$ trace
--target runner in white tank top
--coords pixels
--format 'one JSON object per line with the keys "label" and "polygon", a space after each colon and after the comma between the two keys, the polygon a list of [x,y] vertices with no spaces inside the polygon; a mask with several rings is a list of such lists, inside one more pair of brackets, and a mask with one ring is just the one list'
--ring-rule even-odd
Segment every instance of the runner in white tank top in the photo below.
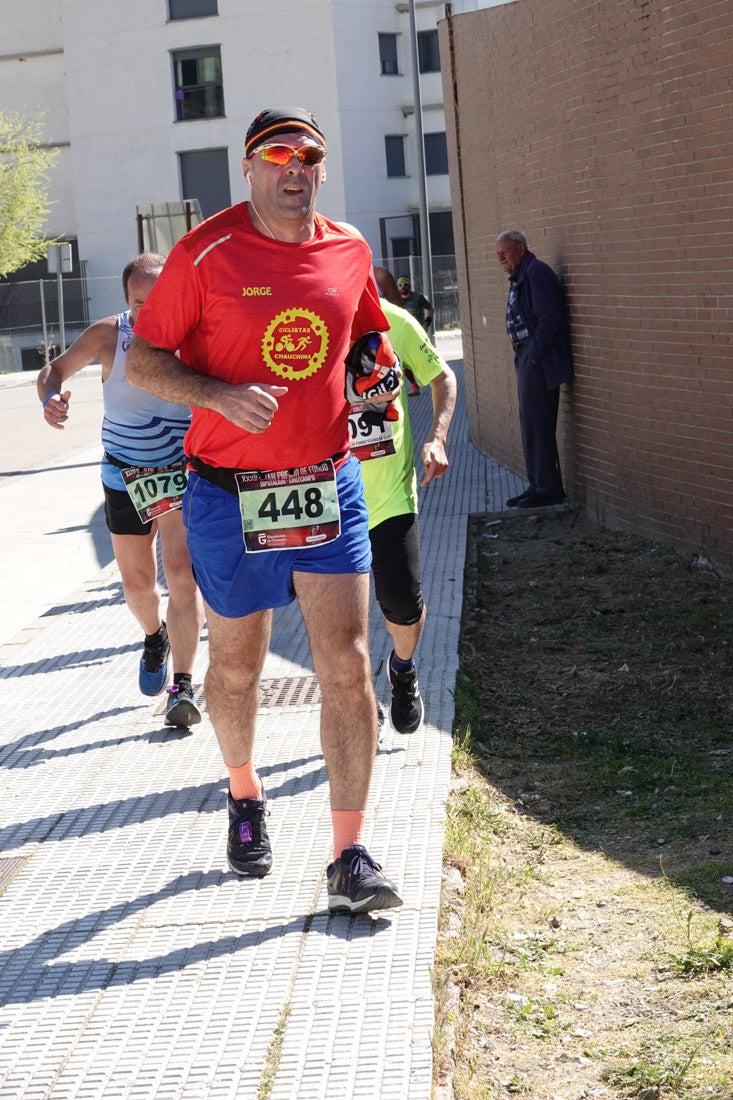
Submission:
{"label": "runner in white tank top", "polygon": [[[129,310],[94,323],[79,336],[69,348],[39,372],[37,386],[45,420],[52,428],[63,429],[69,416],[71,391],[63,387],[72,375],[91,362],[101,362],[105,413],[102,428],[104,455],[101,471],[105,501],[105,513],[127,605],[146,635],[139,667],[139,688],[149,697],[161,693],[168,680],[169,652],[172,656],[173,672],[165,720],[168,725],[189,727],[201,720],[192,685],[193,666],[203,622],[203,604],[192,573],[180,505],[185,479],[183,440],[190,418],[190,409],[157,398],[127,382],[125,364],[136,316],[162,268],[164,257],[145,252],[127,264],[122,279]],[[157,582],[157,538],[160,533],[163,569],[168,589],[167,622],[161,618],[161,596]]]}

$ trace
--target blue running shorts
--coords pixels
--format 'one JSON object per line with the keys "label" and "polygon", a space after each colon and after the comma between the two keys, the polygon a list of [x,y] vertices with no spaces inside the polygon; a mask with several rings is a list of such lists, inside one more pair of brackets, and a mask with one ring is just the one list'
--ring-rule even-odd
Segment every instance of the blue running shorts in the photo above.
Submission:
{"label": "blue running shorts", "polygon": [[187,543],[195,577],[206,603],[221,617],[239,618],[255,612],[287,605],[296,598],[292,578],[292,572],[327,574],[368,573],[371,567],[371,549],[368,528],[368,518],[359,461],[351,455],[336,474],[342,531],[337,539],[324,545],[283,550],[248,553],[244,549],[241,518],[238,498],[190,470],[183,500],[183,518],[187,531]]}

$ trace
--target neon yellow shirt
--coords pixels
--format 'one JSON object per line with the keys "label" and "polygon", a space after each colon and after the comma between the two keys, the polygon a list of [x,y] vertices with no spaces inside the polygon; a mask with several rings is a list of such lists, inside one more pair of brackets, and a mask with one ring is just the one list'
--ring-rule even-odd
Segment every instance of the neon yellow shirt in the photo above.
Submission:
{"label": "neon yellow shirt", "polygon": [[[391,422],[394,453],[362,460],[362,470],[370,529],[393,516],[417,513],[417,480],[414,461],[413,440],[408,407],[409,382],[405,378],[397,401],[400,413],[399,421]],[[432,344],[423,327],[405,310],[381,298],[380,307],[390,323],[389,338],[404,368],[409,368],[419,385],[426,386],[448,367]]]}

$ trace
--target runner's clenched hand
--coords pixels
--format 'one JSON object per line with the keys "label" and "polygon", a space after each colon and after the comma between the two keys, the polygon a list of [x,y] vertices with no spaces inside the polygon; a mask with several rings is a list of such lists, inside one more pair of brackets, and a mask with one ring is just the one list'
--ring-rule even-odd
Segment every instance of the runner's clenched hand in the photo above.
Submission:
{"label": "runner's clenched hand", "polygon": [[68,418],[69,403],[71,396],[71,391],[67,390],[60,394],[55,394],[48,399],[43,408],[44,419],[50,426],[59,430],[64,430],[64,423]]}
{"label": "runner's clenched hand", "polygon": [[267,431],[279,407],[277,399],[288,392],[288,387],[261,383],[229,385],[217,400],[216,410],[232,423],[246,431],[257,434]]}

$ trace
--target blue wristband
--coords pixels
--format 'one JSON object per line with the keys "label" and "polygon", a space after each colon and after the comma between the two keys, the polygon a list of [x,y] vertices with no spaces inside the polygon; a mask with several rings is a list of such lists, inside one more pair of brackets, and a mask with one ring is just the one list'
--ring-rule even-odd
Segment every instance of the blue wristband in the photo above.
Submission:
{"label": "blue wristband", "polygon": [[53,397],[60,396],[58,393],[53,393],[46,396],[42,403],[42,407],[44,410],[47,404]]}

